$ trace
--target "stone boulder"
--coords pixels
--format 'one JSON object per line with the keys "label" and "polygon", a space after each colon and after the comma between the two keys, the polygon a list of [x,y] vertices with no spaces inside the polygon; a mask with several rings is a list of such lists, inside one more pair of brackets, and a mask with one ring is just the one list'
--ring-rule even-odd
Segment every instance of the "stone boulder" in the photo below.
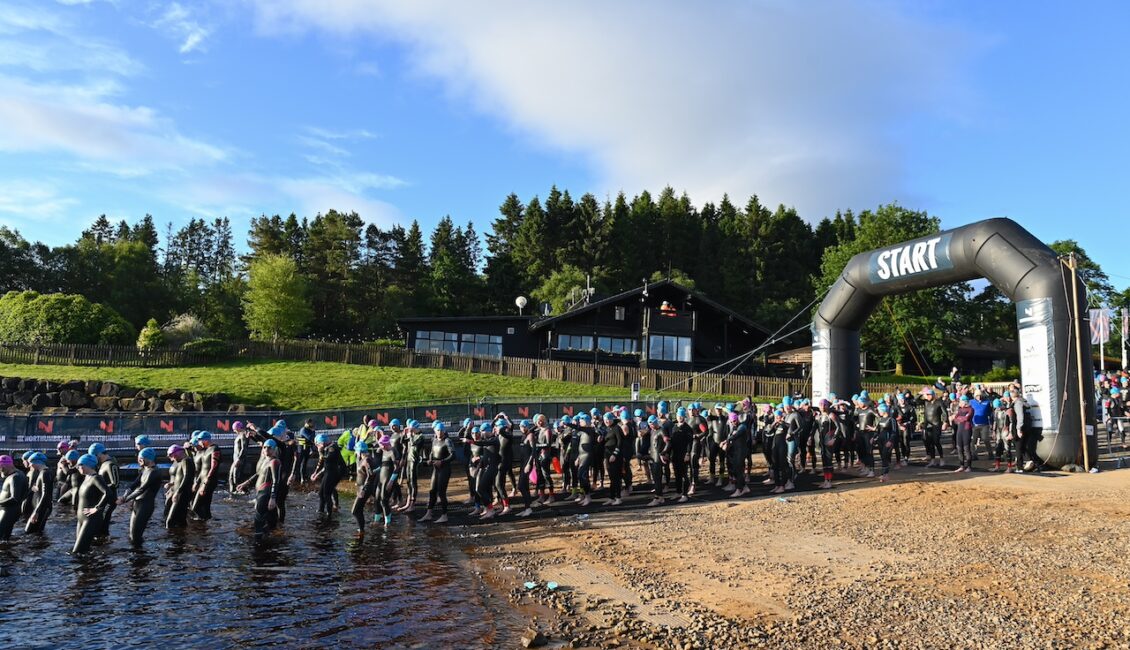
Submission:
{"label": "stone boulder", "polygon": [[42,409],[42,413],[45,415],[63,415],[68,413],[70,409],[64,406],[53,406],[51,407],[47,407]]}
{"label": "stone boulder", "polygon": [[6,409],[6,412],[10,414],[26,414],[31,412],[31,408],[30,405],[14,405]]}
{"label": "stone boulder", "polygon": [[117,398],[109,396],[100,396],[92,399],[92,404],[94,408],[103,411],[107,411],[114,410],[117,405]]}
{"label": "stone boulder", "polygon": [[81,408],[86,407],[90,404],[90,400],[86,393],[75,389],[66,389],[59,392],[59,405],[73,408]]}
{"label": "stone boulder", "polygon": [[85,382],[85,387],[84,392],[88,395],[92,396],[96,396],[100,394],[102,382],[97,380],[89,380]]}
{"label": "stone boulder", "polygon": [[17,377],[4,377],[0,382],[0,386],[6,391],[13,392],[19,389],[21,379]]}
{"label": "stone boulder", "polygon": [[134,398],[138,393],[138,389],[126,387],[120,387],[116,394],[121,398]]}
{"label": "stone boulder", "polygon": [[119,394],[120,388],[118,384],[111,382],[103,382],[98,392],[98,395],[104,397],[115,397]]}
{"label": "stone boulder", "polygon": [[36,380],[26,379],[20,379],[17,389],[19,391],[34,391]]}
{"label": "stone boulder", "polygon": [[59,393],[41,393],[34,396],[31,403],[34,410],[42,410],[46,408],[59,406]]}
{"label": "stone boulder", "polygon": [[243,414],[248,411],[248,407],[243,404],[231,404],[226,411],[230,414]]}
{"label": "stone boulder", "polygon": [[156,397],[152,397],[147,400],[147,407],[150,412],[163,412],[165,400]]}
{"label": "stone boulder", "polygon": [[35,395],[32,391],[22,389],[13,393],[12,397],[13,399],[13,403],[18,406],[30,406]]}
{"label": "stone boulder", "polygon": [[162,389],[158,391],[157,396],[158,397],[164,400],[175,399],[179,399],[180,391],[176,389]]}
{"label": "stone boulder", "polygon": [[147,406],[146,400],[134,398],[119,398],[118,404],[119,409],[123,411],[138,412],[145,410]]}
{"label": "stone boulder", "polygon": [[166,400],[164,404],[164,411],[167,413],[180,413],[191,409],[192,405],[190,402],[183,400]]}
{"label": "stone boulder", "polygon": [[75,380],[71,380],[60,385],[60,391],[75,391],[83,393],[86,393],[86,382]]}

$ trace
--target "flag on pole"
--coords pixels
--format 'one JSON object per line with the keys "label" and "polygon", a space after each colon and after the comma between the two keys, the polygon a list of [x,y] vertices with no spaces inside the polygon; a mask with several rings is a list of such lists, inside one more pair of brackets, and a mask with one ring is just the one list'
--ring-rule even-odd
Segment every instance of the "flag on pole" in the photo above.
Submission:
{"label": "flag on pole", "polygon": [[1121,333],[1124,345],[1128,336],[1130,333],[1130,309],[1122,308],[1121,310],[1122,324]]}
{"label": "flag on pole", "polygon": [[1089,313],[1091,333],[1091,341],[1092,345],[1105,344],[1109,342],[1111,325],[1110,311],[1106,309],[1090,309]]}

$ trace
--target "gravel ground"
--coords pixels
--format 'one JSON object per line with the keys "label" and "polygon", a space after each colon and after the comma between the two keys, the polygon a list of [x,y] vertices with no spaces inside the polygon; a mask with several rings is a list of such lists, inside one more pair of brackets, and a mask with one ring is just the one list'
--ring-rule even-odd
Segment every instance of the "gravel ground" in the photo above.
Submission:
{"label": "gravel ground", "polygon": [[[1130,648],[1130,473],[1013,475],[982,474],[951,475],[913,467],[895,473],[893,483],[855,482],[830,491],[789,494],[784,500],[765,495],[759,485],[758,498],[596,513],[584,519],[571,515],[518,523],[503,522],[470,528],[468,552],[486,581],[530,617],[531,627],[545,634],[549,647],[706,648]],[[561,583],[554,593],[544,588],[547,580]],[[527,591],[525,581],[539,584]]]}

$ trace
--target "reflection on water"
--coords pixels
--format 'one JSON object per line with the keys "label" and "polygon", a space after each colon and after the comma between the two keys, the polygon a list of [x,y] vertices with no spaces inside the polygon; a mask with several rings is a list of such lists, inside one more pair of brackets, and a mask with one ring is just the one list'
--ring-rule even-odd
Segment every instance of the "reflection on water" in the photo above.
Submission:
{"label": "reflection on water", "polygon": [[292,492],[285,531],[257,549],[251,542],[251,505],[243,498],[233,501],[216,498],[213,522],[191,523],[187,532],[167,531],[160,527],[160,503],[142,550],[132,550],[125,539],[129,507],[114,512],[113,539],[84,559],[68,555],[74,538],[74,516],[68,507],[55,512],[44,537],[26,536],[19,530],[8,545],[0,544],[0,565],[11,574],[0,579],[0,647],[235,647],[474,647],[512,646],[522,623],[510,612],[485,612],[478,581],[450,553],[457,536],[443,529],[425,528],[398,517],[388,529],[372,526],[363,541],[354,538],[352,521],[345,512],[330,521],[317,522],[315,493]]}

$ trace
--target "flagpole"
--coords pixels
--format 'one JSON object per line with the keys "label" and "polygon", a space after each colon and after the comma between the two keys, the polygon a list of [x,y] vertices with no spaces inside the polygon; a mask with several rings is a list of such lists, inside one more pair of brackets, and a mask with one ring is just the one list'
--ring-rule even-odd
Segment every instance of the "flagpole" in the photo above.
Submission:
{"label": "flagpole", "polygon": [[1127,353],[1126,340],[1127,334],[1130,329],[1127,319],[1130,310],[1124,307],[1122,310],[1122,327],[1120,340],[1121,342],[1121,365],[1123,370],[1125,370],[1127,366]]}

